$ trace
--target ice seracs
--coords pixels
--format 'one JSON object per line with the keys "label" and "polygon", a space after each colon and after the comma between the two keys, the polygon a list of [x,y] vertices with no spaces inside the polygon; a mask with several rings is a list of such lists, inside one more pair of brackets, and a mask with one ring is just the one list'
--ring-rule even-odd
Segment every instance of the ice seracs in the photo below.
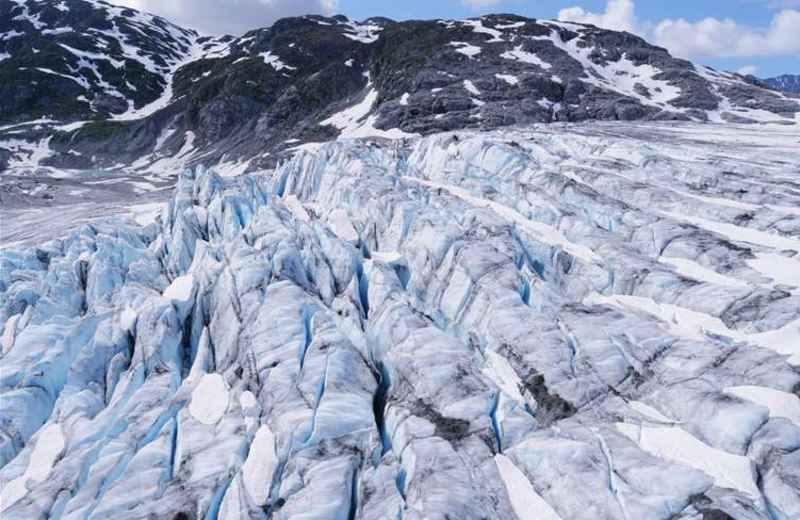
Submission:
{"label": "ice seracs", "polygon": [[[312,518],[607,519],[793,518],[800,505],[797,483],[800,407],[796,365],[800,296],[776,256],[796,263],[796,252],[782,247],[798,241],[798,215],[778,209],[794,207],[798,197],[787,187],[798,152],[797,133],[782,127],[614,123],[442,133],[394,140],[371,136],[305,146],[276,168],[229,178],[207,169],[183,170],[168,205],[149,192],[131,205],[159,204],[152,216],[137,223],[134,208],[52,208],[50,228],[24,233],[42,221],[40,212],[20,212],[3,225],[17,245],[0,250],[0,480],[3,518]],[[84,213],[101,217],[70,227],[52,217]],[[746,159],[728,151],[749,142]],[[488,97],[493,80],[474,84]],[[73,181],[72,189],[88,190],[94,185]],[[344,121],[363,124],[353,110]]]}

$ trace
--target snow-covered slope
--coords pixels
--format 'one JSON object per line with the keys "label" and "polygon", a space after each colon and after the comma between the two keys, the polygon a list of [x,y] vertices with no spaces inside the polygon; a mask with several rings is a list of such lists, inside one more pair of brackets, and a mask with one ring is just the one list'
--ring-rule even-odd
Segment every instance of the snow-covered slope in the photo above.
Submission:
{"label": "snow-covered slope", "polygon": [[797,169],[800,153],[795,129],[723,125],[617,123],[439,134],[422,139],[341,141],[299,154],[280,168],[227,180],[205,170],[185,173],[157,221],[143,228],[131,221],[101,220],[42,246],[0,253],[0,418],[0,479],[4,519],[59,518],[592,519],[793,519],[800,515],[800,346],[800,220]]}

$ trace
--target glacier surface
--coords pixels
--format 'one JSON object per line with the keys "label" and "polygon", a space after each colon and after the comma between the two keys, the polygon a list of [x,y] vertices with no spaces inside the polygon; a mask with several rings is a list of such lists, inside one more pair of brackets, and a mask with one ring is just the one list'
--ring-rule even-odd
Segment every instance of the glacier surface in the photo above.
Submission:
{"label": "glacier surface", "polygon": [[301,152],[275,169],[228,179],[202,168],[182,174],[170,201],[154,219],[98,218],[49,241],[0,251],[0,472],[3,518],[328,519],[698,519],[787,520],[800,517],[800,156],[800,141],[794,128],[699,125],[599,124],[438,134],[424,138],[343,140]]}

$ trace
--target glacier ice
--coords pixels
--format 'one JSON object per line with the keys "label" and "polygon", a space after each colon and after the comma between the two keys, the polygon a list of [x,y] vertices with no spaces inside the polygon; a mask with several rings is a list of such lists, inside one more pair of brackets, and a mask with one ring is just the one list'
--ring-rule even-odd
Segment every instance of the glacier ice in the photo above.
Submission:
{"label": "glacier ice", "polygon": [[[228,179],[201,168],[183,173],[167,207],[148,220],[96,219],[68,234],[26,249],[0,251],[0,481],[5,519],[49,518],[502,519],[510,518],[597,519],[795,518],[800,510],[800,346],[800,291],[794,269],[800,266],[800,218],[796,188],[800,148],[792,129],[622,124],[447,133],[419,139],[337,141],[297,155],[274,170]],[[750,142],[746,159],[730,151],[732,143]]]}

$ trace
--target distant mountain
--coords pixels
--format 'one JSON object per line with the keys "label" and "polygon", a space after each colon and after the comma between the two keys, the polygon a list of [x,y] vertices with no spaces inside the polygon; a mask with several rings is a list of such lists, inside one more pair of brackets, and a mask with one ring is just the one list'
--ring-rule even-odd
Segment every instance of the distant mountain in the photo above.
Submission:
{"label": "distant mountain", "polygon": [[487,129],[522,124],[593,120],[678,120],[795,123],[800,103],[768,88],[754,79],[694,66],[633,35],[584,25],[501,15],[458,21],[439,20],[396,22],[380,17],[358,23],[343,17],[307,16],[280,20],[269,28],[252,31],[241,37],[205,38],[160,18],[95,0],[48,2],[0,0],[0,140],[0,168],[29,169],[48,167],[61,169],[130,168],[145,172],[201,164],[244,170],[274,165],[290,148],[340,137],[421,135],[459,129]]}
{"label": "distant mountain", "polygon": [[776,77],[763,80],[766,84],[783,91],[793,93],[800,94],[800,75],[787,74]]}

